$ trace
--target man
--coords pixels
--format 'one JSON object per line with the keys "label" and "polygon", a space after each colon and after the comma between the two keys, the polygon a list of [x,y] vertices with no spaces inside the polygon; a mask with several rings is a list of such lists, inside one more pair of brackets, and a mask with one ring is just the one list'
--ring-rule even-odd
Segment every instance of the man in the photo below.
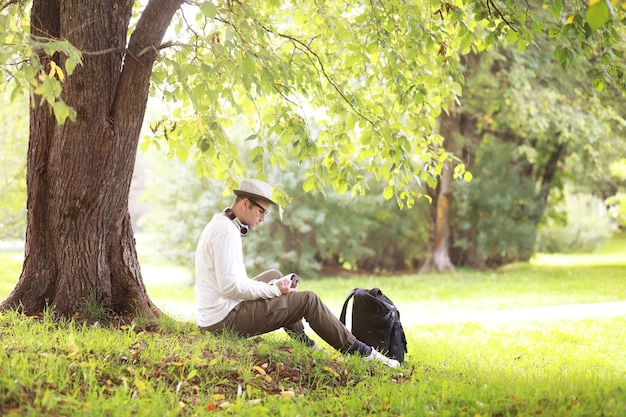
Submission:
{"label": "man", "polygon": [[248,277],[243,259],[242,238],[262,223],[271,206],[278,206],[273,200],[273,189],[268,183],[254,179],[246,179],[241,182],[239,189],[233,191],[236,197],[232,205],[223,212],[215,214],[202,232],[197,246],[195,263],[196,283],[197,324],[202,330],[218,333],[228,330],[245,337],[270,332],[283,327],[291,337],[315,348],[315,343],[305,334],[302,320],[306,319],[311,328],[325,341],[340,352],[361,355],[367,361],[376,360],[396,369],[400,362],[386,357],[371,347],[357,340],[320,299],[313,291],[298,291],[297,284],[292,285],[291,276],[284,276],[277,270],[268,270],[253,279]]}

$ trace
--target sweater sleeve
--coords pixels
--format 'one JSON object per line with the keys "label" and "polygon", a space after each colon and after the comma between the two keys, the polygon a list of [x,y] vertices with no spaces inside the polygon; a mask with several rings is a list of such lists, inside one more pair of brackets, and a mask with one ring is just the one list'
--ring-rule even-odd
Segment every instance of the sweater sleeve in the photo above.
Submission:
{"label": "sweater sleeve", "polygon": [[243,259],[242,242],[242,238],[229,220],[218,232],[211,241],[215,264],[215,272],[218,290],[224,298],[243,300],[250,300],[262,298],[273,298],[281,295],[280,289],[274,285],[270,285],[264,282],[253,280],[248,277]]}

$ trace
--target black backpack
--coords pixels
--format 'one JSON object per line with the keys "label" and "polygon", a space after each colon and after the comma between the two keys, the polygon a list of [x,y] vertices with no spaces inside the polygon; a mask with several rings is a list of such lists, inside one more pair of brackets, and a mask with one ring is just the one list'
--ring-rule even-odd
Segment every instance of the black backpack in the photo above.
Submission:
{"label": "black backpack", "polygon": [[360,341],[373,347],[388,357],[403,362],[407,346],[406,337],[400,321],[400,314],[393,302],[383,294],[379,287],[369,290],[362,288],[354,288],[348,295],[344,303],[340,317],[340,321],[345,325],[346,313],[349,300],[353,297],[351,333]]}

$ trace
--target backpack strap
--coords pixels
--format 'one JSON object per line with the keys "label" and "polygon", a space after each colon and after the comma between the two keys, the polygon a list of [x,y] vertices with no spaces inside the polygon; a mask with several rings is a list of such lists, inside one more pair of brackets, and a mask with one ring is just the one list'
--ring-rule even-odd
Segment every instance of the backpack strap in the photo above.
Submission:
{"label": "backpack strap", "polygon": [[342,324],[346,325],[346,318],[347,308],[349,301],[356,293],[359,288],[354,288],[356,289],[351,290],[345,300],[342,309],[340,316],[340,320]]}

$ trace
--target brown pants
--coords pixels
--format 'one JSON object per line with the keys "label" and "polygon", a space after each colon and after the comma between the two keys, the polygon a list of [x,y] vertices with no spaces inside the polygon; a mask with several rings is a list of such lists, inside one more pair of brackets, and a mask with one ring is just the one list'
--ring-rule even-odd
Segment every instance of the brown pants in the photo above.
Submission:
{"label": "brown pants", "polygon": [[[321,300],[318,295],[311,291],[298,291],[270,299],[245,300],[239,304],[229,313],[225,319],[214,325],[201,328],[204,330],[219,333],[226,329],[245,337],[267,333],[281,328],[296,333],[304,333],[303,319],[307,321],[314,332],[335,349],[345,352],[353,345],[356,339]],[[267,282],[282,276],[279,270],[267,270],[253,279]]]}

